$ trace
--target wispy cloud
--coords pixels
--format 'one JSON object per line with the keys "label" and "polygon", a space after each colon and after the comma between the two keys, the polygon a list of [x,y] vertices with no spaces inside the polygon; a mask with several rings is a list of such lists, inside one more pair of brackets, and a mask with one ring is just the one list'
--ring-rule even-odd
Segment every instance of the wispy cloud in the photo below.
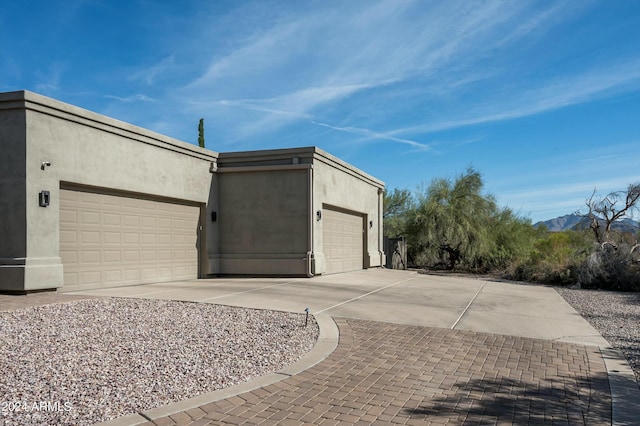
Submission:
{"label": "wispy cloud", "polygon": [[[527,158],[519,158],[517,163],[506,165],[501,168],[502,173],[508,174],[510,179],[504,179],[504,175],[497,176],[494,186],[510,188],[513,196],[524,193],[531,187],[542,187],[549,188],[576,182],[584,185],[580,190],[601,186],[613,189],[615,185],[622,185],[619,189],[634,181],[640,180],[640,171],[637,170],[639,141],[618,143],[611,141],[605,145],[600,145],[594,148],[581,148],[576,146],[560,155],[550,155],[546,153],[542,156]],[[541,191],[539,195],[544,195],[547,189]]]}
{"label": "wispy cloud", "polygon": [[[224,140],[237,142],[261,140],[288,126],[311,133],[305,123],[333,130],[350,142],[390,141],[424,153],[438,154],[430,133],[516,119],[586,102],[640,86],[640,61],[621,61],[614,65],[591,64],[583,69],[541,74],[534,73],[518,78],[518,59],[512,56],[521,49],[530,54],[539,41],[589,8],[591,3],[563,1],[547,4],[525,1],[514,2],[490,1],[482,3],[383,0],[374,2],[308,3],[274,9],[259,2],[221,10],[216,6],[202,9],[193,43],[185,48],[198,59],[192,63],[177,49],[152,65],[132,73],[128,80],[151,86],[180,69],[183,83],[165,94],[153,93],[175,115],[208,117],[207,121]],[[447,136],[443,139],[459,142],[450,146],[475,143],[480,139],[467,135]],[[153,100],[140,95],[113,98],[125,103]]]}
{"label": "wispy cloud", "polygon": [[481,137],[475,137],[452,143],[454,147],[458,147],[477,143],[485,139],[484,135]]}
{"label": "wispy cloud", "polygon": [[380,133],[367,129],[351,127],[341,127],[315,121],[311,122],[318,126],[329,128],[333,130],[344,132],[367,137],[367,138],[374,139],[386,140],[408,145],[420,151],[432,151],[433,149],[431,146],[411,140],[399,138]]}
{"label": "wispy cloud", "polygon": [[[235,107],[250,110],[264,112],[270,114],[278,115],[295,118],[311,118],[311,115],[294,111],[289,111],[265,107],[260,104],[264,102],[253,100],[221,100],[214,103],[221,106]],[[194,104],[198,104],[197,102]]]}
{"label": "wispy cloud", "polygon": [[612,141],[608,144],[589,148],[574,147],[563,154],[526,159],[520,157],[514,164],[502,166],[499,173],[493,173],[488,182],[502,204],[508,204],[510,207],[531,213],[538,219],[545,219],[573,212],[583,207],[586,199],[595,190],[602,194],[626,189],[629,184],[640,181],[640,173],[637,169],[638,159],[638,140],[618,143]]}
{"label": "wispy cloud", "polygon": [[[213,97],[236,105],[251,92],[261,93],[263,101],[253,101],[253,109],[259,103],[265,110],[266,116],[237,130],[245,136],[267,129],[271,131],[309,113],[320,112],[325,116],[332,107],[347,108],[346,102],[377,95],[392,96],[394,90],[402,90],[405,82],[447,76],[451,71],[472,70],[474,58],[486,56],[488,50],[501,48],[545,26],[550,15],[558,14],[561,8],[555,7],[533,14],[525,2],[512,3],[492,2],[475,5],[471,3],[437,3],[381,1],[364,7],[349,3],[340,3],[330,7],[310,7],[303,12],[273,12],[278,18],[267,19],[268,24],[237,40],[227,43],[235,47],[226,53],[216,52],[206,70],[184,88],[190,98],[200,100]],[[459,75],[457,81],[475,81],[478,71]],[[271,114],[268,110],[288,111],[292,114]],[[511,23],[525,21],[512,29]],[[345,126],[364,129],[370,126]],[[389,105],[392,113],[396,107]]]}
{"label": "wispy cloud", "polygon": [[397,186],[410,187],[418,180],[452,172],[472,162],[487,176],[487,187],[511,206],[540,211],[581,203],[594,187],[603,190],[624,188],[640,162],[634,113],[640,92],[637,7],[626,2],[505,0],[466,1],[462,0],[332,0],[296,2],[250,0],[241,2],[132,2],[127,10],[92,0],[71,0],[60,7],[43,1],[39,9],[22,2],[8,2],[0,19],[0,38],[8,39],[29,25],[54,28],[47,35],[30,30],[0,51],[0,84],[7,90],[29,89],[195,143],[198,119],[205,118],[209,142],[215,149],[253,149],[316,144]]}
{"label": "wispy cloud", "polygon": [[109,99],[113,99],[118,101],[127,103],[138,102],[157,102],[157,100],[143,94],[136,94],[129,96],[125,97],[121,97],[113,95],[105,95],[104,97]]}
{"label": "wispy cloud", "polygon": [[602,99],[622,91],[640,91],[640,60],[634,60],[629,62],[591,70],[582,74],[566,76],[548,81],[539,82],[537,87],[524,90],[514,99],[510,93],[503,98],[494,100],[489,105],[483,104],[470,106],[469,111],[464,111],[463,116],[456,119],[429,123],[394,130],[391,134],[410,134],[434,132],[479,124],[509,120],[533,115],[591,101]]}
{"label": "wispy cloud", "polygon": [[308,120],[313,119],[312,111],[320,105],[330,103],[348,96],[362,88],[353,84],[353,86],[311,87],[272,98],[256,99],[225,99],[217,100],[197,99],[189,101],[191,108],[195,107],[201,109],[214,106],[217,110],[222,107],[242,108],[248,110],[265,113],[258,118],[253,117],[250,122],[244,122],[235,132],[235,137],[239,139],[257,134],[275,130],[286,124],[303,119]]}
{"label": "wispy cloud", "polygon": [[586,199],[596,190],[598,194],[603,195],[613,191],[624,190],[628,184],[639,176],[627,175],[613,178],[597,179],[592,182],[563,182],[550,185],[541,185],[534,189],[521,189],[511,192],[502,192],[498,197],[501,202],[512,208],[528,212],[534,211],[539,219],[548,218],[558,215],[572,213],[584,208]]}
{"label": "wispy cloud", "polygon": [[[433,151],[432,147],[426,144],[403,138],[396,137],[368,129],[347,126],[343,127],[317,121],[312,114],[305,112],[311,109],[309,100],[313,98],[312,106],[324,102],[329,102],[341,97],[346,96],[362,88],[357,86],[348,86],[344,87],[320,88],[310,88],[300,92],[293,93],[277,99],[224,100],[216,101],[215,104],[220,106],[233,107],[263,112],[268,115],[252,126],[258,129],[264,129],[269,127],[268,122],[277,122],[304,119],[315,125],[341,132],[362,136],[367,140],[385,140],[410,146],[420,151]],[[286,110],[268,107],[268,105],[277,105],[290,109]],[[249,128],[249,133],[254,129]]]}
{"label": "wispy cloud", "polygon": [[52,94],[59,90],[62,77],[66,67],[66,65],[60,62],[55,62],[47,67],[46,71],[37,71],[35,74],[39,82],[35,86],[37,91],[46,94]]}
{"label": "wispy cloud", "polygon": [[531,190],[521,190],[503,194],[514,200],[524,200],[541,199],[548,200],[551,198],[557,198],[562,199],[574,195],[579,195],[583,201],[595,190],[606,193],[612,191],[625,189],[629,183],[638,176],[629,175],[612,178],[595,179],[591,182],[571,182],[554,184]]}
{"label": "wispy cloud", "polygon": [[[532,38],[537,39],[545,33],[544,29],[549,29],[562,22],[572,15],[576,15],[580,10],[589,7],[589,1],[579,2],[575,2],[557,1],[559,2],[549,3],[546,8],[531,11],[531,13],[524,13],[520,15],[518,20],[510,23],[502,37],[497,38],[491,48],[494,50],[503,48],[515,43],[524,38]],[[526,4],[526,1],[521,3]]]}
{"label": "wispy cloud", "polygon": [[155,84],[157,79],[164,74],[170,72],[175,66],[175,55],[172,54],[162,59],[161,61],[153,65],[142,68],[132,73],[128,78],[128,80],[134,80],[143,81],[147,85],[151,85]]}

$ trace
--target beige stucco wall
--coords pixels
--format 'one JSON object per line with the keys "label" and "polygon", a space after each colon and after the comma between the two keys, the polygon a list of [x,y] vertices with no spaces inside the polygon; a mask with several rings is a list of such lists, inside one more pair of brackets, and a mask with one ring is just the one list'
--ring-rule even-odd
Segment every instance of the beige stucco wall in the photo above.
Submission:
{"label": "beige stucco wall", "polygon": [[[20,179],[24,190],[3,191],[0,214],[16,222],[17,227],[1,228],[4,233],[0,247],[0,290],[33,290],[62,286],[62,267],[59,255],[59,194],[61,182],[66,182],[197,202],[205,205],[209,199],[212,176],[210,171],[211,163],[216,161],[217,153],[29,92],[0,93],[0,117],[1,131],[0,146],[4,152],[11,152],[16,161],[3,158],[3,186],[14,184],[20,189]],[[38,193],[43,190],[51,191],[51,205],[45,208],[38,206]],[[47,161],[52,165],[42,170],[41,163]],[[20,216],[24,217],[25,227],[20,226]],[[20,249],[23,241],[24,251]]]}
{"label": "beige stucco wall", "polygon": [[[366,229],[366,243],[365,266],[370,267],[378,267],[384,264],[382,225],[382,203],[384,184],[380,181],[324,151],[317,149],[314,158],[313,205],[314,213],[328,206],[337,207],[361,214],[365,217]],[[323,249],[322,229],[323,223],[322,219],[314,222],[314,243],[315,273],[320,274],[324,272],[326,267]]]}
{"label": "beige stucco wall", "polygon": [[220,253],[212,259],[211,265],[219,265],[217,271],[212,268],[211,273],[226,275],[306,275],[308,268],[306,260],[307,253],[310,249],[309,234],[309,198],[310,186],[308,182],[309,166],[290,166],[271,166],[250,168],[219,168],[219,202],[218,219],[221,225],[218,229]]}
{"label": "beige stucco wall", "polygon": [[[253,224],[260,224],[261,229],[251,231],[252,235],[260,234],[260,238],[237,238],[238,233],[220,229],[221,273],[269,274],[273,272],[290,271],[290,275],[323,274],[326,269],[322,237],[323,220],[316,221],[316,213],[327,205],[349,210],[364,216],[367,224],[365,267],[375,267],[383,265],[382,218],[382,199],[383,183],[351,165],[316,147],[229,153],[221,153],[219,158],[220,206],[225,227],[229,226],[238,231]],[[269,256],[276,249],[270,242],[275,240],[285,250],[278,256]],[[233,204],[224,205],[230,196],[235,197]],[[235,238],[233,248],[228,244]],[[243,212],[239,216],[232,212]],[[229,237],[221,237],[226,232]]]}
{"label": "beige stucco wall", "polygon": [[23,282],[27,247],[26,240],[27,226],[25,213],[26,207],[26,172],[25,168],[26,160],[26,112],[20,106],[18,102],[0,102],[0,287],[4,282],[17,284]]}

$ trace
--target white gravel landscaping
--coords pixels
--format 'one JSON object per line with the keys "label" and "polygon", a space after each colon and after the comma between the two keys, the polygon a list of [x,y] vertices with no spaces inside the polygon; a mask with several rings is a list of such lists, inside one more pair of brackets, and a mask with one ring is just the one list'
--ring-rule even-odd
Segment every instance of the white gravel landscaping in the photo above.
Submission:
{"label": "white gravel landscaping", "polygon": [[640,294],[598,290],[556,288],[559,294],[583,317],[613,346],[621,350],[625,355],[638,381],[640,381]]}
{"label": "white gravel landscaping", "polygon": [[113,298],[102,298],[39,306],[0,314],[0,424],[12,425],[45,424],[67,424],[86,425],[149,409],[234,385],[280,369],[295,362],[313,347],[318,337],[318,326],[311,315],[305,328],[305,313],[300,314],[171,301]]}

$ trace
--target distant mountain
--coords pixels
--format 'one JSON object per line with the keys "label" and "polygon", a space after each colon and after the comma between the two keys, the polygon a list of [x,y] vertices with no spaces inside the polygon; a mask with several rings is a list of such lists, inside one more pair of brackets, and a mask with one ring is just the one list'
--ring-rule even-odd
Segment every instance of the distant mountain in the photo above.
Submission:
{"label": "distant mountain", "polygon": [[[589,224],[585,218],[579,215],[574,214],[570,214],[555,218],[538,222],[534,224],[535,228],[541,225],[545,225],[550,232],[558,232],[585,227],[588,228]],[[628,218],[624,218],[617,221],[612,225],[612,229],[621,232],[630,232],[635,233],[640,230],[640,222]]]}
{"label": "distant mountain", "polygon": [[551,219],[544,221],[538,222],[533,226],[538,227],[541,225],[545,225],[549,231],[554,232],[558,232],[566,230],[572,229],[582,221],[584,217],[574,214],[571,214]]}
{"label": "distant mountain", "polygon": [[630,232],[637,233],[640,229],[640,222],[633,220],[629,218],[624,218],[617,221],[613,224],[612,228],[619,231],[624,232]]}

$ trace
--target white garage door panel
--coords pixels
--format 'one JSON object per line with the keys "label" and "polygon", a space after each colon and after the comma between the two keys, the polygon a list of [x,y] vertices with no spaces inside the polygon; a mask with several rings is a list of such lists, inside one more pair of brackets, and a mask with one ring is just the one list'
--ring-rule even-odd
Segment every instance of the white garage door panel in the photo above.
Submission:
{"label": "white garage door panel", "polygon": [[198,206],[135,198],[67,189],[61,189],[60,204],[60,250],[64,271],[64,291],[185,279],[194,279],[198,277],[198,251],[196,246],[200,211]]}
{"label": "white garage door panel", "polygon": [[323,249],[326,262],[326,269],[325,273],[336,273],[363,269],[364,265],[363,258],[363,218],[362,216],[325,208],[323,212]]}

